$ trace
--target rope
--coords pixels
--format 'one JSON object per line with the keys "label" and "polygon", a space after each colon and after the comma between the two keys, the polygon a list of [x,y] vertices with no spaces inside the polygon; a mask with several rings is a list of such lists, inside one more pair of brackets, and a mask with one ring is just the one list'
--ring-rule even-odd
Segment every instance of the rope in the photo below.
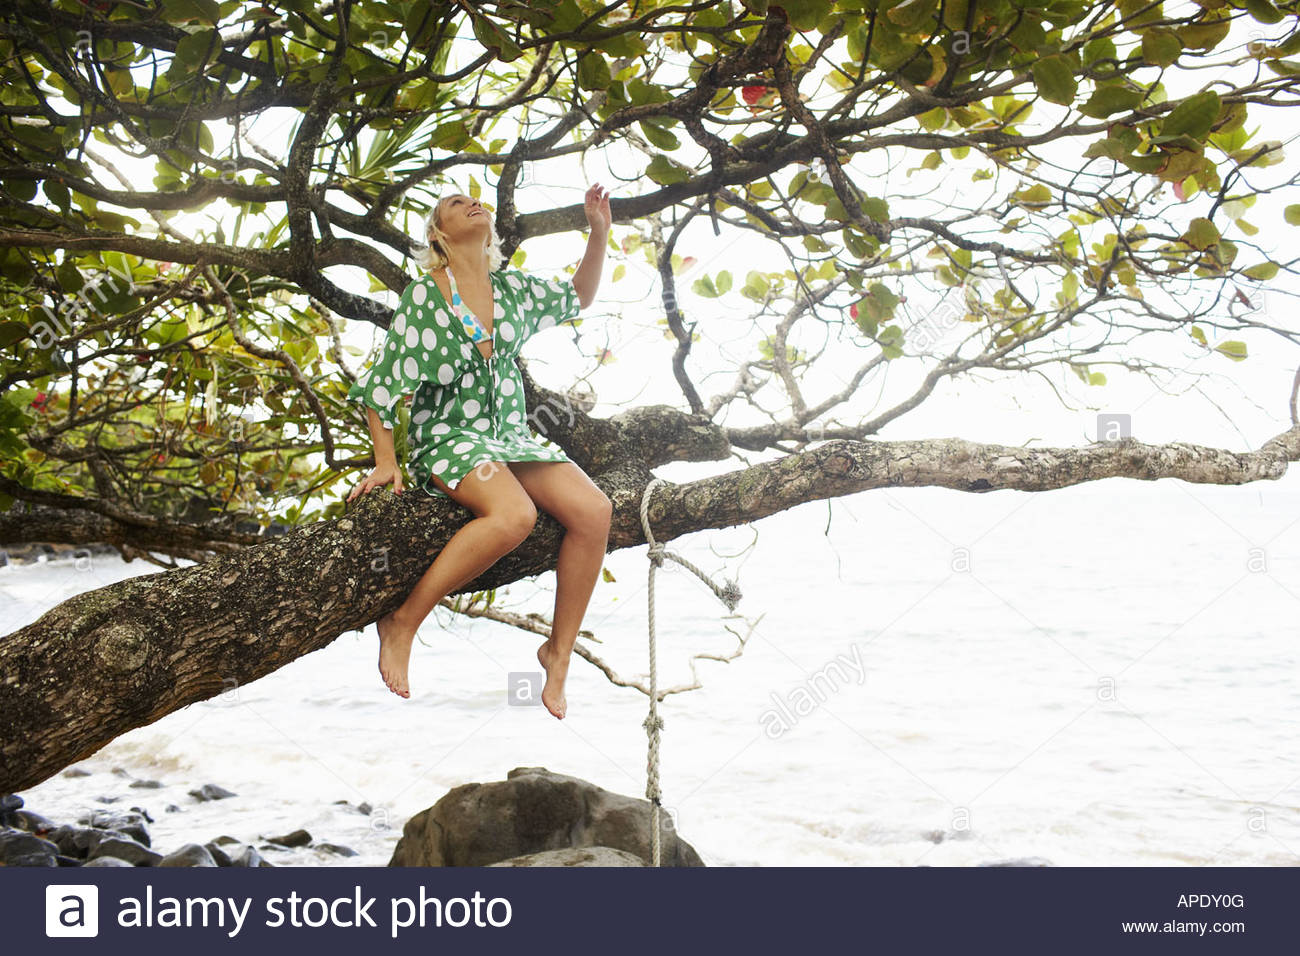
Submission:
{"label": "rope", "polygon": [[652,866],[661,866],[660,823],[661,798],[660,781],[660,733],[665,723],[658,713],[658,703],[655,610],[655,570],[663,565],[664,558],[669,558],[691,571],[704,582],[727,607],[733,612],[742,595],[736,582],[728,580],[720,587],[704,572],[688,560],[665,549],[664,545],[654,539],[648,519],[648,506],[652,491],[657,485],[668,484],[665,480],[657,477],[651,480],[644,490],[640,508],[640,518],[648,549],[647,555],[650,562],[648,573],[648,636],[650,697],[649,714],[643,723],[648,735],[647,782],[646,795],[652,805],[651,820]]}

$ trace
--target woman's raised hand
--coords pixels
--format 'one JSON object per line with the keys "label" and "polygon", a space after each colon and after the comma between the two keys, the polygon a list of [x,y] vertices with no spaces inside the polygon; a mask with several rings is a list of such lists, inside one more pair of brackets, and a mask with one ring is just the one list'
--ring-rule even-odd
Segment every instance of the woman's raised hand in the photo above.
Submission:
{"label": "woman's raised hand", "polygon": [[392,483],[396,494],[401,494],[403,489],[403,483],[400,469],[394,464],[385,463],[376,466],[374,470],[351,491],[346,500],[350,502],[360,494],[367,493],[371,490]]}
{"label": "woman's raised hand", "polygon": [[607,232],[611,228],[612,218],[609,202],[609,193],[599,183],[590,187],[585,195],[585,211],[589,224],[593,229],[600,228]]}

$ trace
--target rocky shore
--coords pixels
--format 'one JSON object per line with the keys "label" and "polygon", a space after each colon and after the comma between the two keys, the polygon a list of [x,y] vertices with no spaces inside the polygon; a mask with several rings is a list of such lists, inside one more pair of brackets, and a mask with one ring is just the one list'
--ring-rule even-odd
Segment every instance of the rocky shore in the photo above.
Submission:
{"label": "rocky shore", "polygon": [[[651,806],[647,800],[610,792],[582,779],[533,767],[513,769],[505,780],[460,785],[407,821],[388,866],[651,866]],[[110,806],[93,808],[69,821],[54,821],[26,806],[21,794],[0,794],[0,866],[221,866],[254,867],[281,865],[351,865],[346,858],[359,855],[349,847],[315,840],[305,828],[249,843],[228,835],[156,848],[149,829],[154,820],[144,806],[114,807],[123,796],[100,796]],[[660,814],[662,866],[704,866],[697,852],[673,830],[668,814]],[[238,796],[213,783],[188,790],[189,797],[200,804]],[[146,792],[163,788],[159,780],[135,779],[127,786]],[[64,777],[91,776],[75,766],[63,772]],[[348,808],[365,815],[372,811],[365,803]],[[302,848],[317,851],[313,860],[303,858]],[[116,767],[113,773],[124,781],[130,775]],[[169,802],[164,813],[183,809]]]}
{"label": "rocky shore", "polygon": [[[84,866],[237,867],[264,867],[278,865],[265,858],[270,853],[308,846],[341,857],[355,856],[357,852],[346,846],[316,842],[305,828],[269,838],[255,846],[228,835],[219,835],[203,843],[191,842],[164,848],[154,847],[149,827],[155,820],[144,807],[94,809],[72,821],[56,822],[27,807],[21,794],[4,794],[0,796],[0,865],[58,867]],[[230,791],[213,784],[206,784],[189,792],[199,802],[236,796]],[[158,789],[158,781],[136,780],[130,786],[142,789]],[[74,768],[64,772],[66,776],[83,776],[87,773]],[[179,808],[169,804],[168,811]]]}

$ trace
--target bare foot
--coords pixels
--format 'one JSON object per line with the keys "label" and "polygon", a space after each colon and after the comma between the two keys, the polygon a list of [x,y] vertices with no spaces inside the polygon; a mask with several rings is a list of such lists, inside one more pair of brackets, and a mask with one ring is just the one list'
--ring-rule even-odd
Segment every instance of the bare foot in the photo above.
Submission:
{"label": "bare foot", "polygon": [[546,671],[547,677],[542,693],[542,700],[548,711],[558,719],[563,719],[566,712],[567,704],[564,693],[564,687],[569,665],[568,657],[562,661],[555,659],[560,655],[554,655],[549,641],[540,646],[537,652],[538,660]]}
{"label": "bare foot", "polygon": [[386,685],[395,693],[405,698],[410,698],[408,682],[408,666],[410,653],[415,633],[414,629],[405,629],[395,618],[393,611],[379,619],[376,624],[380,639],[379,669]]}

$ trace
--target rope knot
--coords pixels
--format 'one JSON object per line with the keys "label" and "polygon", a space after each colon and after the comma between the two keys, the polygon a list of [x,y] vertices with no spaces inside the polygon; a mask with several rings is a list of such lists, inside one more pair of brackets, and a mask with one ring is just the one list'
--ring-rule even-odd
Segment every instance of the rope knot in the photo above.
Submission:
{"label": "rope knot", "polygon": [[649,545],[647,555],[656,567],[662,567],[664,562],[664,557],[666,550],[665,545],[660,542],[655,542]]}
{"label": "rope knot", "polygon": [[662,717],[656,715],[654,716],[648,716],[643,722],[643,726],[646,730],[648,734],[652,734],[657,730],[662,730],[664,726],[664,721]]}
{"label": "rope knot", "polygon": [[730,612],[734,611],[743,596],[736,581],[726,580],[719,596]]}

